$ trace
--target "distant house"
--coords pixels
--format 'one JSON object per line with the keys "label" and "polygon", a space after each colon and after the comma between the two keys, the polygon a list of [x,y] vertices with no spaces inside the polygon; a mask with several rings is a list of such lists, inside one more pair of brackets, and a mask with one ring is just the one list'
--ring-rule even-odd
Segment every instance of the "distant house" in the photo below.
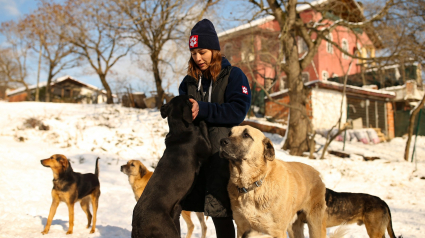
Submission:
{"label": "distant house", "polygon": [[[361,121],[362,128],[380,128],[387,138],[394,138],[394,117],[392,101],[395,97],[395,93],[386,91],[347,85],[346,90],[346,96],[342,98],[343,85],[335,82],[317,80],[304,83],[311,90],[308,97],[306,107],[307,113],[312,121],[314,130],[329,129],[337,123],[340,115],[341,101],[343,101],[342,110],[342,125],[348,120],[354,120]],[[280,121],[283,124],[287,124],[289,109],[271,101],[266,99],[265,115],[272,118],[276,121]],[[284,103],[289,103],[288,89],[271,94],[272,99]]]}
{"label": "distant house", "polygon": [[[84,83],[68,75],[52,80],[51,85],[51,101],[55,102],[81,103],[86,104],[97,103],[101,103],[106,102],[106,91],[98,88],[92,85]],[[24,86],[15,90],[14,90],[7,93],[8,101],[11,102],[17,102],[26,101],[28,98],[33,99],[35,98],[36,85],[32,85],[28,87],[29,91],[29,96]],[[47,82],[40,82],[39,85],[39,97],[40,101],[44,101],[46,89]]]}

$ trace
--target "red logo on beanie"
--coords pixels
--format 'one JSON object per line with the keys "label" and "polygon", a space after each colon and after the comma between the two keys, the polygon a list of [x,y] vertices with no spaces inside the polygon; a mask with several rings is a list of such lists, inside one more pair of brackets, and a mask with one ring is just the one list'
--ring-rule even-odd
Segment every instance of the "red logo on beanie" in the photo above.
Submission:
{"label": "red logo on beanie", "polygon": [[242,87],[242,91],[243,93],[248,95],[248,91],[247,87],[243,86]]}
{"label": "red logo on beanie", "polygon": [[198,35],[192,35],[190,38],[189,43],[189,47],[192,48],[198,47]]}

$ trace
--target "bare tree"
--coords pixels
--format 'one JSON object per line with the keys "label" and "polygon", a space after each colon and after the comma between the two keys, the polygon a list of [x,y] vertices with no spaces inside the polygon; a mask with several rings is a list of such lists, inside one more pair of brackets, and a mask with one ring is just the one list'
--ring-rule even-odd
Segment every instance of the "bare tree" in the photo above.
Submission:
{"label": "bare tree", "polygon": [[[282,149],[289,149],[290,154],[295,155],[301,155],[304,151],[308,151],[310,146],[309,137],[313,132],[311,123],[307,116],[306,109],[307,90],[303,83],[302,72],[311,62],[322,40],[326,40],[343,53],[352,58],[362,58],[344,49],[334,41],[325,37],[338,26],[343,26],[352,31],[356,28],[368,29],[373,22],[382,18],[388,11],[389,7],[393,4],[393,0],[389,0],[385,5],[378,13],[367,19],[362,17],[361,9],[351,7],[355,3],[350,1],[346,2],[334,0],[325,1],[323,4],[313,5],[307,2],[299,2],[295,0],[281,1],[283,0],[267,0],[267,4],[262,0],[248,0],[253,4],[258,7],[259,11],[265,14],[272,15],[279,24],[281,30],[279,38],[281,49],[279,52],[278,62],[285,62],[278,65],[285,74],[287,78],[287,86],[291,104],[287,138]],[[308,3],[313,10],[321,13],[322,18],[316,21],[304,22],[297,10],[297,5]],[[300,37],[305,43],[308,50],[300,58],[297,41]],[[331,11],[340,16],[338,20],[332,19],[327,13]]]}
{"label": "bare tree", "polygon": [[[425,29],[425,2],[418,0],[395,0],[394,4],[389,10],[387,14],[379,21],[377,21],[373,24],[374,30],[379,35],[383,45],[385,48],[381,50],[380,55],[384,57],[375,58],[373,63],[378,70],[376,71],[382,76],[385,72],[385,67],[389,65],[399,65],[400,73],[400,84],[405,83],[409,79],[405,72],[405,65],[415,62],[423,63],[425,59]],[[365,6],[371,16],[380,7],[378,2],[367,2]],[[382,87],[391,86],[393,82],[383,82],[383,77],[381,77],[381,82]],[[422,84],[422,80],[418,80],[418,84]]]}
{"label": "bare tree", "polygon": [[113,26],[123,25],[123,20],[122,16],[111,10],[111,7],[107,1],[83,0],[67,0],[65,6],[67,10],[66,15],[61,22],[68,32],[66,40],[73,44],[77,50],[77,54],[86,59],[90,66],[98,75],[102,84],[106,91],[108,105],[113,103],[112,91],[107,80],[107,76],[113,66],[122,58],[127,55],[134,43],[129,40],[125,37],[127,33]]}
{"label": "bare tree", "polygon": [[408,137],[406,143],[404,158],[407,162],[408,160],[410,147],[412,135],[413,135],[413,131],[415,126],[415,120],[417,115],[420,111],[420,110],[424,108],[425,102],[425,94],[424,97],[422,99],[415,108],[411,110],[410,114],[408,132]]}
{"label": "bare tree", "polygon": [[[62,25],[60,20],[64,18],[63,14],[69,10],[66,7],[58,4],[54,4],[43,0],[38,9],[19,22],[19,26],[24,29],[25,28],[28,35],[26,37],[33,42],[32,43],[33,49],[42,56],[47,64],[47,81],[45,95],[45,102],[51,102],[51,81],[59,72],[76,66],[75,48],[75,46],[68,41],[67,42],[66,36],[68,32],[66,27]],[[38,94],[36,91],[36,101]]]}
{"label": "bare tree", "polygon": [[14,84],[21,85],[25,87],[27,92],[27,100],[30,96],[28,85],[26,80],[28,75],[27,70],[27,60],[31,46],[31,42],[26,39],[25,34],[26,36],[25,30],[20,27],[17,23],[13,21],[3,22],[0,28],[0,34],[6,37],[5,47],[1,49],[0,56],[0,70],[5,78],[5,81],[7,85]]}
{"label": "bare tree", "polygon": [[113,0],[118,8],[120,12],[124,13],[128,22],[125,26],[135,39],[143,45],[151,62],[151,70],[155,83],[158,99],[156,103],[158,108],[162,105],[164,97],[163,80],[163,71],[166,66],[171,66],[171,70],[175,71],[172,61],[165,51],[166,49],[166,44],[172,42],[178,43],[182,40],[187,43],[187,31],[189,26],[192,26],[195,21],[201,20],[206,11],[212,6],[216,4],[219,0],[196,1],[180,0],[156,0],[152,1],[134,0]]}

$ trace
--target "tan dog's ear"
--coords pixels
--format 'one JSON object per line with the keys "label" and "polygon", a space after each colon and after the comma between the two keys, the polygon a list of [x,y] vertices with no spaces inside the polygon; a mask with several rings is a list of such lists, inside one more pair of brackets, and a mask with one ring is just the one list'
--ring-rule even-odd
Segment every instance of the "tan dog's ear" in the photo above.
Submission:
{"label": "tan dog's ear", "polygon": [[270,139],[266,137],[263,139],[264,151],[263,153],[265,158],[266,159],[270,161],[273,161],[275,158],[275,151],[272,143]]}
{"label": "tan dog's ear", "polygon": [[143,168],[140,164],[139,169],[140,177],[142,178],[145,174],[146,176],[147,171],[144,169]]}
{"label": "tan dog's ear", "polygon": [[67,170],[69,166],[69,162],[67,158],[61,158],[60,161],[61,166],[62,164],[63,171],[66,171]]}

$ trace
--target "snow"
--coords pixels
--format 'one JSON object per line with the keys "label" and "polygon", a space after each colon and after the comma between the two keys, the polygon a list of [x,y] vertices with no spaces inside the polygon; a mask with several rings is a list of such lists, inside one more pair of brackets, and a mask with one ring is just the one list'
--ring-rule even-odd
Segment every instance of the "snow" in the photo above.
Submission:
{"label": "snow", "polygon": [[[87,221],[84,213],[78,204],[75,205],[75,221],[73,237],[130,237],[131,231],[132,212],[136,203],[126,175],[120,172],[120,166],[130,159],[140,159],[151,171],[165,149],[164,138],[168,130],[167,123],[156,109],[132,109],[114,105],[89,105],[42,103],[29,102],[13,103],[0,102],[0,237],[71,237],[65,235],[68,228],[68,210],[64,203],[60,203],[48,235],[42,236],[41,232],[46,222],[51,202],[52,174],[51,170],[41,165],[40,160],[55,154],[64,154],[71,160],[74,170],[81,173],[94,173],[95,158],[100,157],[100,174],[101,192],[96,233],[92,234],[85,227]],[[405,162],[403,158],[405,138],[395,138],[390,142],[373,145],[365,145],[359,142],[346,142],[346,150],[353,154],[345,160],[328,154],[325,160],[311,160],[305,157],[290,156],[284,151],[280,149],[284,142],[282,136],[265,133],[275,144],[276,158],[286,161],[297,161],[308,164],[320,171],[326,186],[340,192],[356,192],[367,193],[378,196],[386,201],[391,209],[395,234],[407,237],[422,237],[425,230],[425,137],[418,137],[415,163]],[[50,128],[46,131],[24,127],[24,121],[30,117],[37,118]],[[368,237],[364,226],[350,225],[348,238]],[[207,238],[216,237],[212,219],[207,219]],[[379,156],[380,160],[365,162],[358,154],[371,154]],[[192,219],[195,225],[194,237],[201,237],[201,228],[194,213]],[[342,150],[342,142],[331,143],[330,149]],[[181,218],[182,238],[187,234],[186,224]],[[324,138],[316,137],[319,144],[324,142]],[[331,228],[327,231],[332,232],[336,228]]]}

